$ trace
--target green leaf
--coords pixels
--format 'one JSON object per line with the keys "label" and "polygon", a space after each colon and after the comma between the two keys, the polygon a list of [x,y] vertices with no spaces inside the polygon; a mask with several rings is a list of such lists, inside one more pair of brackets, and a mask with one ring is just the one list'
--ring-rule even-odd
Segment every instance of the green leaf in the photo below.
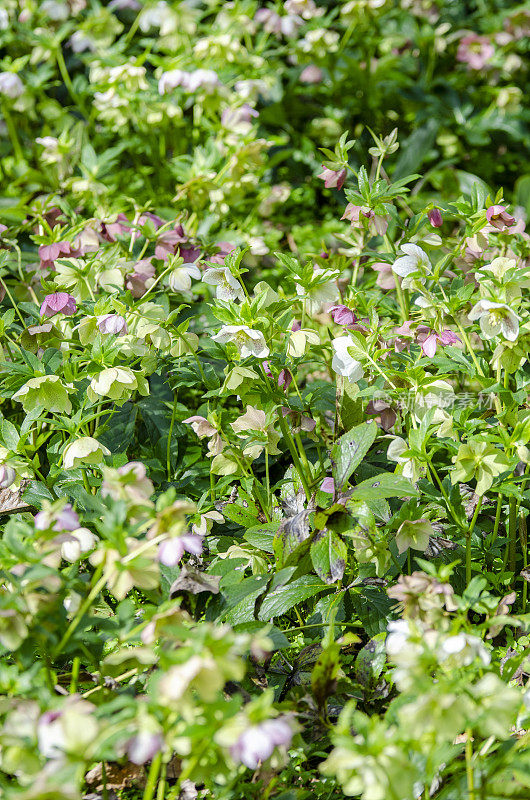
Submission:
{"label": "green leaf", "polygon": [[3,419],[1,423],[1,430],[2,440],[6,447],[14,452],[16,452],[20,438],[17,429],[10,421]]}
{"label": "green leaf", "polygon": [[420,495],[413,483],[408,479],[393,473],[382,473],[360,483],[354,487],[352,495],[352,500],[361,500],[367,502],[371,500],[377,500],[385,498],[412,496],[416,497]]}
{"label": "green leaf", "polygon": [[332,473],[337,491],[343,489],[348,480],[369,450],[376,437],[378,428],[375,421],[371,420],[356,427],[338,439],[331,451]]}
{"label": "green leaf", "polygon": [[311,546],[310,551],[311,559],[315,570],[318,576],[327,584],[332,584],[341,579],[345,570],[347,554],[347,547],[343,540],[335,533],[331,531],[324,531],[316,537]]}
{"label": "green leaf", "polygon": [[244,532],[244,539],[257,548],[267,553],[274,553],[273,542],[278,527],[278,523],[266,523],[261,525],[250,528]]}
{"label": "green leaf", "polygon": [[337,643],[333,642],[326,647],[319,656],[311,674],[311,687],[319,709],[323,708],[327,699],[334,692],[337,676],[339,671],[340,663],[339,659],[340,647]]}
{"label": "green leaf", "polygon": [[223,514],[225,518],[246,528],[252,528],[256,527],[259,520],[257,518],[257,511],[254,509],[248,509],[231,504],[226,506],[223,510]]}
{"label": "green leaf", "polygon": [[291,583],[278,587],[268,594],[263,601],[259,614],[259,620],[268,621],[275,617],[285,613],[298,604],[320,592],[330,588],[316,576],[308,575],[304,575]]}

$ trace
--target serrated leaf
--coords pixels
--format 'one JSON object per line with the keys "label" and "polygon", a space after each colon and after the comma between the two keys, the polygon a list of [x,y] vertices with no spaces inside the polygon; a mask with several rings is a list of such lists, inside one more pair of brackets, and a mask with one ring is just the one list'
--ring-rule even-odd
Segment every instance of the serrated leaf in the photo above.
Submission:
{"label": "serrated leaf", "polygon": [[311,545],[310,552],[312,564],[317,574],[325,583],[329,585],[334,583],[342,578],[345,570],[347,554],[347,548],[345,543],[337,534],[332,531],[324,531],[317,536]]}
{"label": "serrated leaf", "polygon": [[337,440],[331,451],[332,471],[336,489],[339,491],[343,489],[348,480],[369,450],[376,437],[378,428],[374,420],[357,426]]}
{"label": "serrated leaf", "polygon": [[268,594],[264,599],[258,616],[262,621],[268,621],[275,617],[285,613],[296,605],[325,590],[329,590],[329,587],[316,576],[309,575],[305,575],[290,583],[278,587]]}
{"label": "serrated leaf", "polygon": [[408,479],[393,473],[382,473],[360,483],[354,487],[352,495],[352,500],[360,500],[364,501],[377,500],[385,498],[412,496],[416,497],[420,495],[413,483]]}

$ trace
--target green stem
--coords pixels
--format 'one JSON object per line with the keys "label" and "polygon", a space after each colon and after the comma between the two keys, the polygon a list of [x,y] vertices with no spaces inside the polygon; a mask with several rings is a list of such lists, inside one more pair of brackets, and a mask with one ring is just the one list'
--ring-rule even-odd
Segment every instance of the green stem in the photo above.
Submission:
{"label": "green stem", "polygon": [[509,524],[508,547],[508,570],[515,573],[516,565],[517,524],[517,501],[515,497],[511,497],[509,501]]}
{"label": "green stem", "polygon": [[172,435],[175,421],[177,406],[177,402],[178,394],[179,393],[175,392],[172,410],[172,414],[171,419],[167,442],[166,455],[166,459],[167,475],[168,481],[171,481],[171,447]]}
{"label": "green stem", "polygon": [[23,162],[25,161],[22,149],[14,123],[6,103],[4,102],[1,106],[4,119],[15,157],[18,162]]}
{"label": "green stem", "polygon": [[393,272],[398,301],[400,309],[401,317],[403,324],[407,321],[408,317],[408,313],[407,309],[403,290],[400,281],[399,277]]}
{"label": "green stem", "polygon": [[466,534],[466,586],[468,586],[471,581],[471,543],[472,535],[482,504],[483,497],[480,497],[478,501],[470,524]]}
{"label": "green stem", "polygon": [[88,117],[87,111],[82,100],[78,96],[73,86],[64,58],[60,44],[55,52],[57,65],[69,94],[74,103],[76,104],[85,117]]}
{"label": "green stem", "polygon": [[465,759],[466,765],[467,786],[468,792],[468,800],[475,800],[474,779],[474,774],[472,761],[473,755],[473,746],[472,742],[471,729],[467,727],[466,732]]}
{"label": "green stem", "polygon": [[160,751],[152,760],[143,796],[143,800],[153,800],[162,760],[162,754]]}
{"label": "green stem", "polygon": [[167,764],[163,763],[161,768],[160,777],[157,793],[157,800],[165,800],[166,778]]}
{"label": "green stem", "polygon": [[306,496],[307,501],[309,502],[311,498],[311,494],[307,480],[293,439],[280,409],[278,417],[280,427],[283,437],[287,444],[291,454]]}
{"label": "green stem", "polygon": [[59,643],[53,651],[53,657],[56,658],[62,651],[77,628],[86,612],[90,607],[94,600],[98,596],[106,581],[106,576],[102,575],[103,571],[103,565],[100,565],[94,574],[92,582],[93,584],[92,588],[85,600],[81,605],[76,614],[70,623]]}
{"label": "green stem", "polygon": [[71,694],[75,693],[77,689],[77,683],[79,674],[80,666],[80,658],[76,655],[73,660],[71,678],[69,690]]}

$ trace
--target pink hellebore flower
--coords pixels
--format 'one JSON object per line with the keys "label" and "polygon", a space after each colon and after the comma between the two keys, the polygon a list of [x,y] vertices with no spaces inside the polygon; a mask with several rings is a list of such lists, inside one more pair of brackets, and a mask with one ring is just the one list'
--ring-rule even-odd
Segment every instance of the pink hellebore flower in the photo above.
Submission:
{"label": "pink hellebore flower", "polygon": [[135,764],[140,765],[152,760],[155,755],[161,750],[164,744],[163,737],[158,733],[141,730],[127,742],[127,754],[130,761]]}
{"label": "pink hellebore flower", "polygon": [[171,538],[161,543],[158,550],[158,561],[168,567],[174,567],[181,559],[185,552],[195,555],[201,555],[203,548],[203,542],[202,537],[195,534],[184,534],[183,536]]}
{"label": "pink hellebore flower", "polygon": [[113,334],[116,336],[124,335],[128,332],[126,320],[123,316],[115,314],[109,314],[97,317],[97,322],[100,332],[104,334]]}
{"label": "pink hellebore flower", "polygon": [[74,510],[71,504],[67,503],[59,512],[53,512],[45,510],[38,512],[34,519],[34,525],[37,530],[44,530],[51,529],[57,532],[77,530],[80,526],[80,522],[77,514]]}
{"label": "pink hellebore flower", "polygon": [[425,326],[420,326],[417,331],[416,339],[418,343],[422,345],[422,352],[426,357],[431,358],[435,355],[438,343],[443,346],[456,344],[461,341],[459,337],[450,330],[444,330],[439,334],[435,331],[431,330]]}
{"label": "pink hellebore flower", "polygon": [[67,241],[61,241],[46,245],[39,246],[39,257],[42,262],[51,262],[63,255],[69,255],[71,251],[71,243]]}
{"label": "pink hellebore flower", "polygon": [[151,259],[147,258],[137,262],[134,267],[134,272],[128,275],[126,281],[126,288],[131,291],[133,298],[141,298],[146,292],[156,273],[155,267],[151,264]]}
{"label": "pink hellebore flower", "polygon": [[376,215],[374,211],[368,207],[364,206],[357,206],[349,202],[341,219],[348,219],[353,227],[357,228],[362,227],[363,223],[362,217],[369,220],[370,224],[378,235],[384,235],[388,227],[388,221],[384,216]]}
{"label": "pink hellebore flower", "polygon": [[508,213],[505,206],[499,205],[491,205],[486,211],[487,221],[498,230],[503,231],[512,226],[515,225],[515,218]]}
{"label": "pink hellebore flower", "polygon": [[333,306],[330,310],[331,315],[335,323],[345,327],[349,327],[355,323],[356,319],[355,315],[351,309],[344,305],[336,305],[338,306]]}
{"label": "pink hellebore flower", "polygon": [[303,69],[299,77],[299,81],[304,84],[317,84],[321,83],[324,77],[324,73],[320,68],[315,65],[310,64]]}
{"label": "pink hellebore flower", "polygon": [[129,221],[125,214],[119,213],[115,221],[113,222],[106,222],[102,221],[100,232],[103,239],[110,242],[115,242],[117,237],[131,230],[131,226]]}
{"label": "pink hellebore flower", "polygon": [[40,313],[41,316],[51,317],[58,313],[62,313],[67,316],[73,315],[77,309],[75,298],[70,294],[63,292],[59,292],[46,296],[41,306]]}
{"label": "pink hellebore flower", "polygon": [[155,258],[163,260],[167,260],[168,256],[176,254],[181,244],[188,244],[188,239],[181,224],[172,229],[161,233],[157,240],[155,248]]}
{"label": "pink hellebore flower", "polygon": [[278,717],[250,727],[242,733],[236,742],[230,749],[230,753],[235,762],[240,762],[251,769],[255,769],[272,755],[274,748],[278,746],[289,747],[293,734],[292,728],[285,717]]}
{"label": "pink hellebore flower", "polygon": [[488,36],[480,36],[473,33],[463,37],[459,43],[457,51],[457,61],[467,64],[470,69],[477,70],[482,70],[494,54],[495,50]]}
{"label": "pink hellebore flower", "polygon": [[227,242],[218,242],[216,247],[220,248],[218,252],[208,257],[207,259],[210,263],[219,264],[224,264],[226,257],[229,253],[235,249],[235,245],[231,243]]}
{"label": "pink hellebore flower", "polygon": [[395,289],[395,282],[394,275],[391,264],[384,262],[374,262],[371,266],[378,274],[376,281],[376,285],[386,291]]}
{"label": "pink hellebore flower", "polygon": [[320,491],[331,494],[335,494],[335,483],[333,477],[327,476],[322,482],[320,486]]}
{"label": "pink hellebore flower", "polygon": [[338,171],[332,170],[324,167],[322,173],[316,176],[324,181],[325,188],[334,188],[341,189],[345,181],[347,173],[347,170],[344,168]]}
{"label": "pink hellebore flower", "polygon": [[278,387],[283,388],[287,392],[292,381],[292,375],[288,369],[282,369],[279,374],[278,379]]}

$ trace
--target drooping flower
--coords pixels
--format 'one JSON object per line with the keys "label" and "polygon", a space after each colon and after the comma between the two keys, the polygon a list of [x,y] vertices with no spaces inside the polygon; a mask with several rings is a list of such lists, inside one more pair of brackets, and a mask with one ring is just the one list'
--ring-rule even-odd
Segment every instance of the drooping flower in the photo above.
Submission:
{"label": "drooping flower", "polygon": [[467,64],[470,69],[477,70],[482,70],[494,55],[495,49],[488,36],[480,36],[474,33],[472,33],[461,38],[458,46],[456,59],[460,62]]}
{"label": "drooping flower", "polygon": [[344,214],[340,219],[348,219],[353,227],[358,228],[362,228],[367,221],[374,232],[380,235],[384,235],[388,227],[388,221],[384,215],[376,214],[373,210],[366,206],[360,206],[350,203],[346,207]]}
{"label": "drooping flower", "polygon": [[520,317],[506,304],[485,300],[479,300],[468,314],[469,321],[479,321],[482,334],[489,339],[502,334],[509,341],[516,341],[519,334],[519,325]]}
{"label": "drooping flower", "polygon": [[18,75],[12,72],[0,72],[0,94],[11,99],[15,99],[21,96],[24,91],[24,85]]}
{"label": "drooping flower", "polygon": [[399,528],[396,534],[396,543],[399,553],[401,554],[410,548],[422,552],[426,550],[429,543],[430,537],[435,533],[429,520],[423,518],[415,520],[405,520]]}
{"label": "drooping flower", "polygon": [[158,550],[158,561],[168,567],[174,567],[181,559],[185,552],[198,556],[202,553],[203,547],[203,540],[201,536],[191,533],[186,533],[183,535],[170,538],[160,544]]}
{"label": "drooping flower", "polygon": [[316,267],[313,273],[316,277],[320,275],[324,278],[321,282],[317,282],[306,289],[301,285],[297,283],[295,285],[296,291],[299,296],[305,296],[304,303],[308,314],[313,315],[318,314],[322,309],[325,304],[335,302],[338,298],[339,292],[336,278],[338,274],[337,272]]}
{"label": "drooping flower", "polygon": [[107,314],[105,315],[101,315],[97,317],[97,324],[101,333],[106,334],[112,334],[116,336],[126,335],[128,331],[126,321],[123,316],[116,314]]}
{"label": "drooping flower", "polygon": [[126,283],[126,288],[130,290],[134,298],[138,298],[142,297],[153,283],[155,278],[156,271],[150,259],[142,259],[135,264],[134,271],[127,276]]}
{"label": "drooping flower", "polygon": [[334,188],[341,189],[345,181],[347,174],[346,168],[339,170],[334,170],[324,167],[322,172],[317,177],[323,180],[325,188]]}
{"label": "drooping flower", "polygon": [[255,769],[272,755],[275,748],[280,746],[289,747],[293,734],[292,728],[287,718],[283,717],[278,717],[247,728],[230,749],[230,754],[235,761],[242,763],[250,769]]}
{"label": "drooping flower", "polygon": [[205,438],[209,438],[208,447],[209,456],[214,456],[220,454],[224,448],[224,443],[217,429],[205,418],[196,414],[182,421],[185,423],[190,424],[194,432],[200,439]]}
{"label": "drooping flower", "polygon": [[14,468],[9,466],[6,464],[0,464],[0,489],[5,489],[10,487],[15,481],[17,476]]}
{"label": "drooping flower", "polygon": [[140,765],[152,760],[155,755],[162,749],[164,742],[163,736],[159,733],[146,730],[141,730],[131,738],[127,744],[127,754],[129,761],[135,764]]}
{"label": "drooping flower", "polygon": [[316,345],[320,343],[320,336],[314,331],[306,329],[299,329],[301,330],[294,331],[290,334],[287,345],[287,354],[289,357],[296,358],[301,357],[305,354],[308,344]]}
{"label": "drooping flower", "polygon": [[41,306],[40,311],[41,316],[51,317],[58,313],[62,313],[67,316],[75,314],[77,307],[75,299],[73,296],[65,292],[58,292],[46,296]]}
{"label": "drooping flower", "polygon": [[97,402],[106,397],[115,401],[119,404],[123,404],[131,395],[134,391],[138,390],[140,394],[146,396],[149,392],[149,387],[146,378],[139,372],[134,372],[128,367],[111,367],[102,370],[93,377],[87,389],[87,396],[92,403]]}
{"label": "drooping flower", "polygon": [[219,268],[210,268],[204,274],[202,278],[203,282],[216,287],[216,297],[221,300],[226,301],[243,300],[245,295],[242,287],[238,280],[233,275],[228,267],[221,267]]}
{"label": "drooping flower", "polygon": [[[248,405],[244,414],[243,414],[230,424],[234,432],[243,438],[248,437],[250,440],[243,450],[244,455],[253,459],[257,458],[266,447],[270,455],[274,455],[281,454],[277,447],[280,436],[268,422],[266,413],[261,409]],[[252,437],[252,433],[259,434],[258,441]]]}
{"label": "drooping flower", "polygon": [[256,331],[245,325],[225,325],[220,330],[212,339],[220,344],[226,344],[230,342],[234,344],[242,358],[246,358],[250,356],[254,356],[261,359],[267,358],[270,352],[263,335],[260,331]]}
{"label": "drooping flower", "polygon": [[74,563],[83,555],[91,551],[96,544],[97,538],[88,528],[80,527],[68,532],[62,533],[57,538],[61,544],[61,557],[70,563]]}
{"label": "drooping flower", "polygon": [[315,65],[311,64],[304,68],[300,74],[299,79],[301,83],[310,85],[313,84],[318,84],[322,82],[324,77],[323,71]]}
{"label": "drooping flower", "polygon": [[51,413],[62,413],[67,414],[71,413],[72,407],[68,394],[68,389],[63,385],[59,376],[53,375],[46,375],[30,379],[14,394],[12,399],[16,400],[22,403],[24,410],[28,413],[38,406],[41,406]]}
{"label": "drooping flower", "polygon": [[[425,274],[431,274],[431,265],[427,254],[417,245],[410,243],[401,244],[400,250],[405,254],[397,259],[392,265],[392,269],[395,274],[403,278],[403,288],[410,288],[415,280],[421,283],[425,283]],[[418,275],[414,278],[410,276]]]}
{"label": "drooping flower", "polygon": [[189,291],[192,284],[192,278],[199,280],[201,277],[201,273],[199,269],[195,264],[189,263],[177,267],[169,274],[168,283],[172,291],[176,292]]}
{"label": "drooping flower", "polygon": [[486,209],[486,216],[489,223],[500,231],[504,231],[516,224],[515,218],[507,212],[506,207],[501,205],[492,205]]}
{"label": "drooping flower", "polygon": [[67,469],[75,468],[79,466],[101,464],[105,455],[110,455],[109,449],[92,437],[85,436],[67,444],[62,453],[63,461],[63,466]]}
{"label": "drooping flower", "polygon": [[330,313],[335,323],[342,326],[347,327],[351,326],[356,320],[355,313],[345,305],[337,305],[330,308]]}
{"label": "drooping flower", "polygon": [[470,439],[466,442],[461,444],[456,455],[452,457],[454,467],[450,474],[452,484],[466,482],[476,478],[476,494],[482,496],[491,488],[494,478],[506,471],[510,465],[505,453],[487,442]]}
{"label": "drooping flower", "polygon": [[34,525],[37,530],[52,530],[58,532],[77,530],[80,526],[80,522],[77,514],[70,503],[63,504],[61,500],[59,506],[57,503],[45,505],[42,510],[37,513],[34,519]]}
{"label": "drooping flower", "polygon": [[353,358],[348,349],[354,346],[354,342],[350,335],[335,338],[332,342],[333,354],[332,365],[332,369],[337,373],[353,382],[360,380],[364,373],[364,371],[361,363]]}
{"label": "drooping flower", "polygon": [[[421,345],[422,351],[427,358],[433,358],[436,353],[438,343],[443,346],[452,345],[461,341],[458,336],[448,329],[444,330],[439,334],[435,331],[430,329],[425,326],[419,326],[416,332],[416,341]],[[425,331],[420,331],[420,328],[425,328]]]}
{"label": "drooping flower", "polygon": [[322,482],[320,486],[320,491],[331,494],[335,494],[335,483],[333,477],[327,476]]}

